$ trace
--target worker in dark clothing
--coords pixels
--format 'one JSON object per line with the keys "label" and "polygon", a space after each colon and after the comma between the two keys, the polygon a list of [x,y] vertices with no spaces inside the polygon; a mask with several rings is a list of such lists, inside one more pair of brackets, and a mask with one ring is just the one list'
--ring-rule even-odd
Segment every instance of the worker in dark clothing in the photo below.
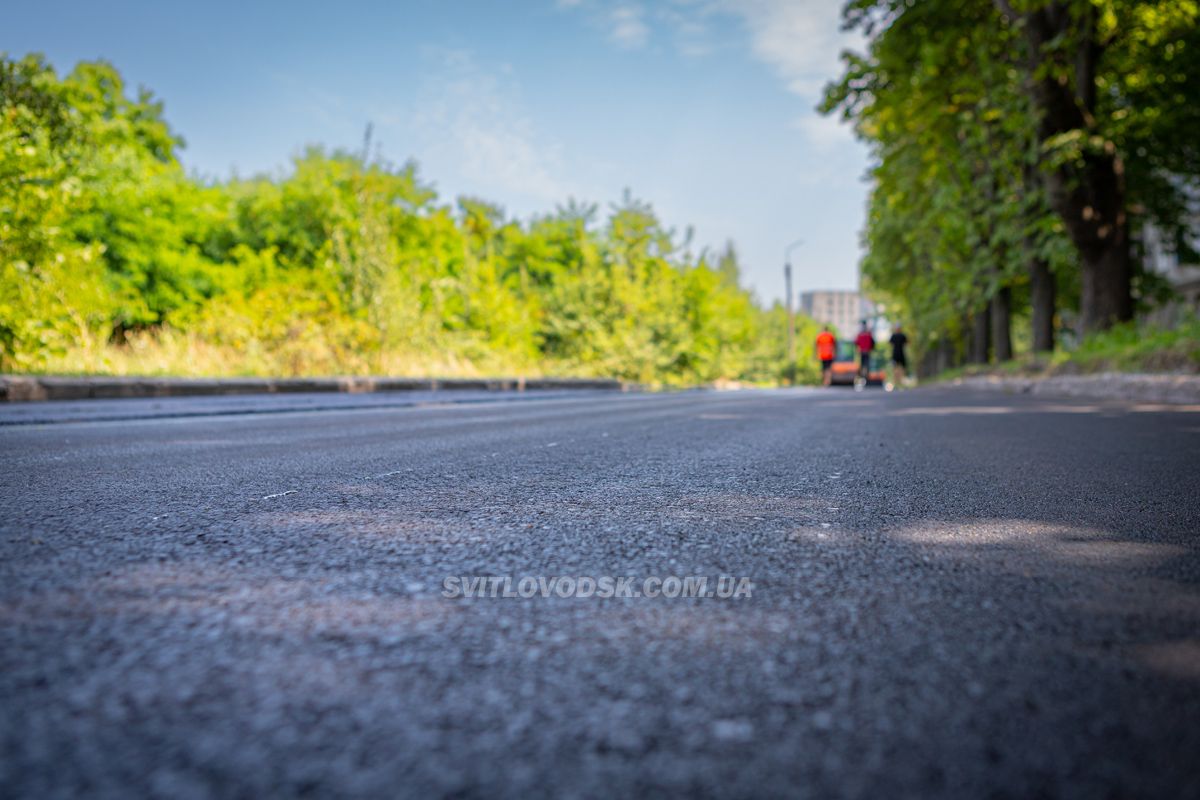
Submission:
{"label": "worker in dark clothing", "polygon": [[892,348],[891,360],[893,367],[893,380],[886,388],[890,390],[898,386],[903,386],[906,379],[907,361],[905,349],[909,338],[904,334],[901,326],[897,325],[889,340]]}

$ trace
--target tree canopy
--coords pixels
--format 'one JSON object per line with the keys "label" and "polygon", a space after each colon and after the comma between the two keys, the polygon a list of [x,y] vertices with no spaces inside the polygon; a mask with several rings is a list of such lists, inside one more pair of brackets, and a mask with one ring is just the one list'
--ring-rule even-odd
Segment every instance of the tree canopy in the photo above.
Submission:
{"label": "tree canopy", "polygon": [[1188,232],[1195,225],[1198,169],[1196,131],[1200,125],[1200,37],[1195,0],[851,0],[844,8],[844,25],[866,35],[866,52],[844,54],[844,74],[828,87],[822,109],[848,118],[873,151],[872,190],[865,236],[864,281],[912,319],[930,353],[939,348],[979,360],[1012,357],[1009,319],[1029,318],[1032,347],[1051,348],[1056,314],[1084,334],[1132,317],[1137,303],[1154,297],[1154,278],[1138,271],[1137,247],[1144,225],[1164,231],[1186,259]]}

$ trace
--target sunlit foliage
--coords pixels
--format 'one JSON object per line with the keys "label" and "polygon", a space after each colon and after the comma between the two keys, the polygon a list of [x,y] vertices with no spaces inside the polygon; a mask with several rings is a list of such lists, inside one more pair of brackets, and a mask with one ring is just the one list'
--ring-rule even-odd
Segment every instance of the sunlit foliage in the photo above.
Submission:
{"label": "sunlit foliage", "polygon": [[165,124],[162,105],[144,90],[133,99],[112,65],[86,62],[62,78],[38,56],[0,60],[0,368],[6,371],[169,372],[188,374],[491,373],[598,375],[676,384],[729,380],[775,381],[785,373],[786,315],[778,307],[764,311],[741,284],[735,252],[693,254],[685,238],[664,227],[650,206],[628,195],[602,215],[597,207],[573,202],[527,222],[511,219],[498,207],[472,197],[445,204],[411,163],[399,165],[357,154],[310,148],[282,175],[208,182],[186,175],[176,158],[183,141]]}

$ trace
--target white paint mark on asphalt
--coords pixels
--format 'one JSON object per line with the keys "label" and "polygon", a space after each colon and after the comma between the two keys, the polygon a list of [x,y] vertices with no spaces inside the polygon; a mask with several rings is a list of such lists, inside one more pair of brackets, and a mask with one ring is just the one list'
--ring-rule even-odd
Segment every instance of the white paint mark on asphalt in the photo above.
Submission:
{"label": "white paint mark on asphalt", "polygon": [[751,722],[741,719],[721,719],[713,722],[712,727],[712,734],[714,738],[724,741],[746,742],[752,739],[754,735],[754,727]]}
{"label": "white paint mark on asphalt", "polygon": [[298,493],[298,490],[288,490],[283,492],[267,495],[261,498],[263,500],[269,500],[279,498],[288,495]]}
{"label": "white paint mark on asphalt", "polygon": [[[941,406],[937,407],[920,407],[900,409],[887,412],[890,416],[913,416],[920,415],[945,416],[958,414],[969,415],[997,415],[1014,413],[1016,409],[1005,406]],[[1083,407],[1066,407],[1071,411],[1084,411]],[[1090,413],[1095,410],[1095,407],[1087,407],[1085,413]]]}
{"label": "white paint mark on asphalt", "polygon": [[547,448],[550,448],[558,446],[559,442],[552,442],[544,446]]}
{"label": "white paint mark on asphalt", "polygon": [[404,472],[410,470],[395,470],[371,476],[368,476],[364,479],[368,480],[381,479],[401,474]]}
{"label": "white paint mark on asphalt", "polygon": [[1140,404],[1131,407],[1129,410],[1136,412],[1182,412],[1193,413],[1200,412],[1200,404]]}

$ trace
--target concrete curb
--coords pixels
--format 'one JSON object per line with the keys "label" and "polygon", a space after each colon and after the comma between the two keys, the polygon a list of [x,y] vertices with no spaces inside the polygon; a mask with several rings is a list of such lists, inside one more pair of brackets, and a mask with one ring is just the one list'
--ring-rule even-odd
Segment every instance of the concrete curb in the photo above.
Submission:
{"label": "concrete curb", "polygon": [[1069,375],[1042,377],[971,376],[954,380],[950,385],[1036,395],[1180,405],[1200,404],[1200,375],[1181,374],[1117,373],[1110,372],[1091,375]]}
{"label": "concrete curb", "polygon": [[0,376],[0,402],[233,395],[311,392],[318,393],[355,393],[450,390],[507,391],[584,389],[589,390],[632,391],[639,387],[614,379],[526,378],[476,379],[420,379],[377,377],[299,378],[286,379],[250,378],[204,379],[132,377],[100,377]]}

